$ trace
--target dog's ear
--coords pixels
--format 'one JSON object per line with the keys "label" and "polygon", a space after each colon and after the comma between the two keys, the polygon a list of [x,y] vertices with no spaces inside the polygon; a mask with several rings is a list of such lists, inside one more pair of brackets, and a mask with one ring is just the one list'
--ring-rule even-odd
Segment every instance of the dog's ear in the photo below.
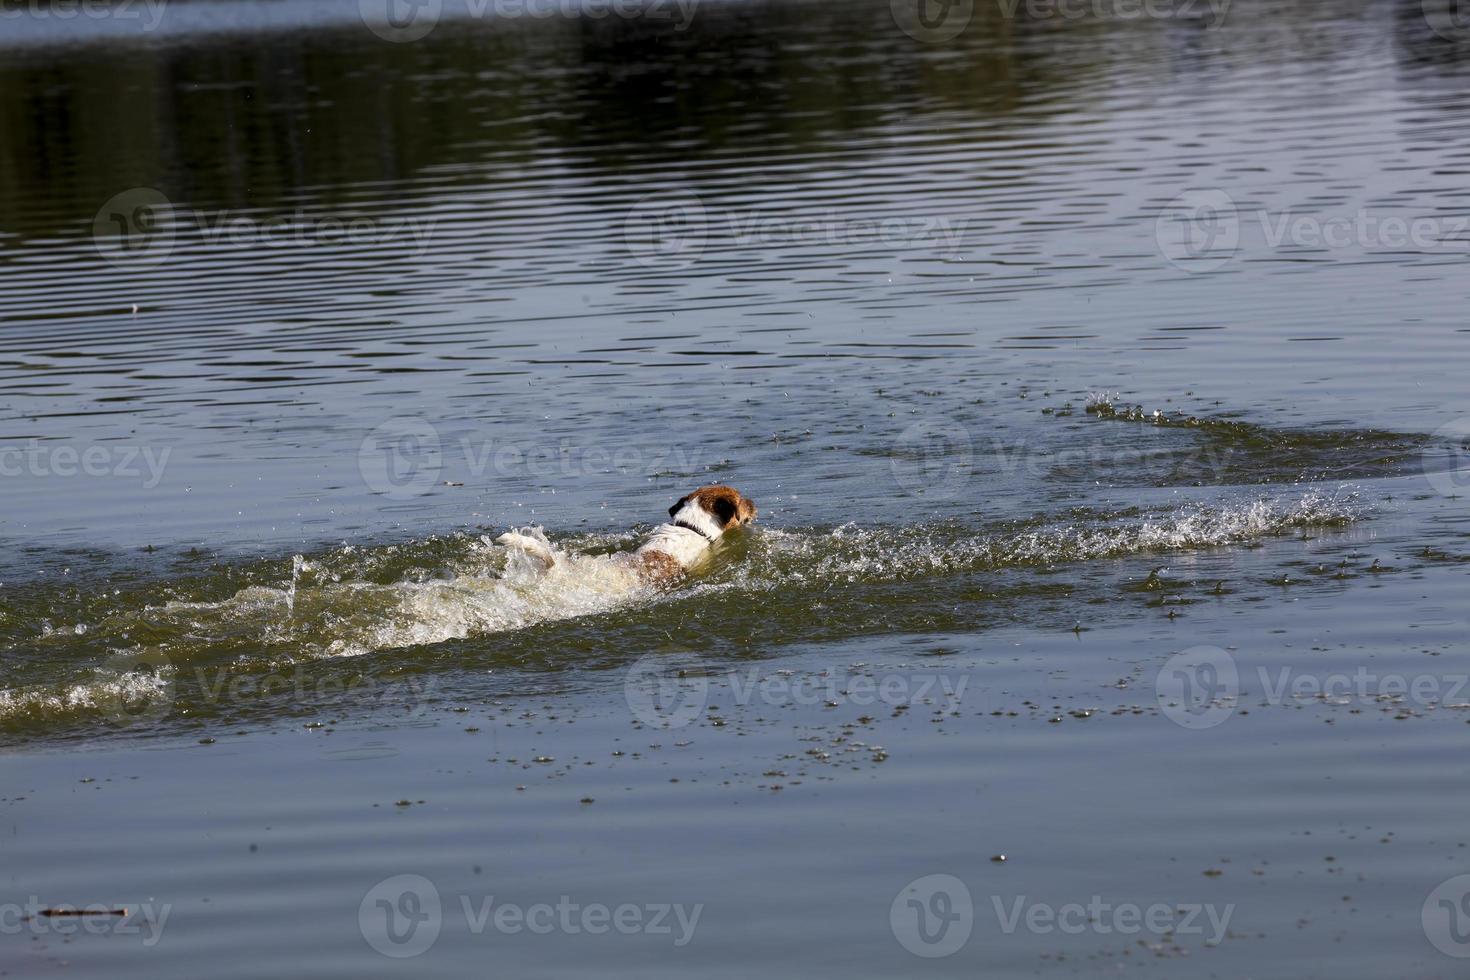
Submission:
{"label": "dog's ear", "polygon": [[710,503],[715,517],[721,527],[727,527],[734,519],[738,511],[738,504],[736,500],[728,496],[721,495],[714,498]]}
{"label": "dog's ear", "polygon": [[676,516],[678,511],[682,508],[689,499],[688,494],[678,500],[676,503],[669,508],[669,513],[670,517]]}

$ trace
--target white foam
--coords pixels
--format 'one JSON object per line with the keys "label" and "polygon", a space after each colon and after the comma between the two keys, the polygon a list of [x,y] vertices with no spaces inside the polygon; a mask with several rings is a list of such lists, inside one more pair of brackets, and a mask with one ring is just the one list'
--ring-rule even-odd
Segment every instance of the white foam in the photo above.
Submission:
{"label": "white foam", "polygon": [[[574,555],[552,548],[556,561],[549,569],[520,549],[503,549],[483,541],[461,572],[446,572],[448,577],[386,584],[329,581],[318,585],[304,584],[296,574],[289,589],[253,585],[220,602],[171,602],[154,610],[160,618],[205,634],[254,622],[265,642],[298,644],[308,656],[350,657],[378,650],[435,643],[524,628],[540,623],[607,612],[650,597],[631,572],[608,556]],[[480,561],[489,554],[497,556],[498,562]]]}
{"label": "white foam", "polygon": [[[669,594],[641,585],[634,574],[611,554],[574,554],[551,543],[556,561],[552,568],[516,549],[507,550],[481,539],[435,540],[373,549],[345,548],[309,561],[298,555],[278,585],[252,584],[219,601],[174,601],[108,619],[95,628],[101,634],[125,635],[181,665],[199,651],[279,662],[296,658],[349,657],[383,650],[472,638],[653,603]],[[1215,506],[1190,506],[1152,515],[1091,515],[1065,522],[1019,524],[981,534],[950,524],[885,527],[844,526],[825,530],[763,530],[748,537],[741,560],[720,562],[698,588],[762,592],[798,586],[888,581],[1016,567],[1039,566],[1231,545],[1296,527],[1349,523],[1364,511],[1352,494],[1309,493]],[[165,695],[167,677],[145,673],[109,673],[99,667],[95,677],[59,686],[0,689],[0,719],[97,710]],[[584,535],[570,542],[575,550],[627,551],[638,535]],[[448,564],[434,573],[419,567],[402,572],[405,559]],[[365,581],[398,567],[397,581]]]}
{"label": "white foam", "polygon": [[1014,566],[1042,565],[1190,549],[1225,546],[1258,538],[1287,528],[1348,522],[1357,518],[1362,509],[1352,494],[1332,494],[1314,491],[1297,497],[1260,499],[1232,505],[1187,507],[1156,516],[1070,522],[982,535],[967,534],[944,525],[898,528],[845,525],[824,534],[764,530],[737,580],[741,587],[774,589],[786,582],[892,580],[942,573]]}
{"label": "white foam", "polygon": [[170,671],[148,672],[110,672],[102,668],[97,679],[51,687],[43,686],[0,690],[0,719],[27,718],[46,718],[70,715],[83,711],[115,713],[124,705],[144,705],[167,697],[171,688]]}

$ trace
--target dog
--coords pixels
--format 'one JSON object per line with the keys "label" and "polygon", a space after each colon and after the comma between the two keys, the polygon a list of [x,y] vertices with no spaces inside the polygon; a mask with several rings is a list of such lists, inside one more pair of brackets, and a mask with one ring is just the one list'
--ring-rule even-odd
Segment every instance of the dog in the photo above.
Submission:
{"label": "dog", "polygon": [[[729,485],[704,486],[679,499],[669,510],[671,520],[658,526],[638,549],[615,559],[645,585],[669,585],[688,575],[727,532],[748,525],[757,519],[756,504]],[[519,531],[510,531],[497,537],[496,543],[522,552],[539,561],[545,570],[553,567],[558,559],[544,539]]]}

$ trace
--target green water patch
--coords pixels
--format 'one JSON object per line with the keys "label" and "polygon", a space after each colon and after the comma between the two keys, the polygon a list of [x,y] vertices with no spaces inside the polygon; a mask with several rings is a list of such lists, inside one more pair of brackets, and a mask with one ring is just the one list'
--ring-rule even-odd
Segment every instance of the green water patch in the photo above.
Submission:
{"label": "green water patch", "polygon": [[1191,434],[1184,446],[1173,440],[1163,443],[1148,436],[1089,444],[1090,451],[1054,466],[1052,476],[1061,479],[1097,479],[1115,483],[1157,486],[1209,486],[1300,483],[1388,478],[1419,471],[1436,442],[1432,436],[1375,429],[1274,427],[1223,416],[1197,415],[1182,411],[1149,410],[1139,405],[1125,405],[1104,396],[1094,396],[1085,407],[1086,415],[1099,422],[1126,422],[1147,430],[1168,430]]}
{"label": "green water patch", "polygon": [[515,557],[480,535],[457,535],[374,547],[344,546],[309,555],[207,568],[158,581],[79,582],[63,590],[35,584],[4,589],[6,684],[0,690],[0,730],[18,735],[220,723],[429,698],[424,691],[493,692],[507,672],[550,674],[611,667],[673,643],[715,657],[770,657],[788,644],[879,634],[983,630],[1000,623],[1027,622],[1067,629],[1099,614],[1085,604],[1106,601],[1109,594],[1094,566],[1103,561],[1214,551],[1308,528],[1343,528],[1368,512],[1352,494],[1309,492],[1219,504],[1108,512],[1089,510],[981,526],[946,521],[908,526],[768,528],[734,537],[695,578],[675,589],[653,589],[633,581],[609,553],[632,548],[640,535],[571,535],[552,540],[561,558],[549,574],[518,566]]}

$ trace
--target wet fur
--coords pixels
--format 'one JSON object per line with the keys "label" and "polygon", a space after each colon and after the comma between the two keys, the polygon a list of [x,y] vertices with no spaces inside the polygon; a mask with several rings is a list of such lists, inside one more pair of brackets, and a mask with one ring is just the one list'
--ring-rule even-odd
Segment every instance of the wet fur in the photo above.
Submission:
{"label": "wet fur", "polygon": [[[671,521],[655,528],[648,541],[632,554],[620,556],[620,561],[632,570],[642,584],[663,586],[679,581],[707,556],[711,548],[728,532],[753,522],[758,514],[755,503],[725,484],[702,487],[679,499],[669,510]],[[557,564],[555,554],[540,540],[515,530],[500,535],[497,542],[509,548],[514,548],[540,561],[546,570]]]}
{"label": "wet fur", "polygon": [[641,582],[657,585],[665,585],[673,583],[683,578],[687,571],[677,559],[661,551],[651,550],[624,557],[626,563],[633,567]]}

